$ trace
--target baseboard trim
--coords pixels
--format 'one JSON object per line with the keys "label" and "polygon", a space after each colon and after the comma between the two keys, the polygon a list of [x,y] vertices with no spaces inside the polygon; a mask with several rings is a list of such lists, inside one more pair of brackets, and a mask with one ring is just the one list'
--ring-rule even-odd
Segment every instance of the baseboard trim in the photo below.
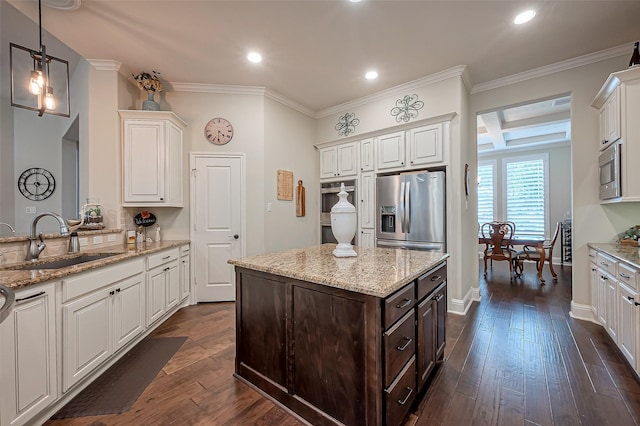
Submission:
{"label": "baseboard trim", "polygon": [[592,305],[578,304],[571,300],[571,309],[569,314],[573,318],[592,322],[598,324],[600,324],[595,313],[592,309]]}
{"label": "baseboard trim", "polygon": [[480,291],[479,287],[471,287],[462,299],[458,299],[452,298],[448,312],[453,314],[460,315],[465,315],[469,309],[473,301],[481,301]]}

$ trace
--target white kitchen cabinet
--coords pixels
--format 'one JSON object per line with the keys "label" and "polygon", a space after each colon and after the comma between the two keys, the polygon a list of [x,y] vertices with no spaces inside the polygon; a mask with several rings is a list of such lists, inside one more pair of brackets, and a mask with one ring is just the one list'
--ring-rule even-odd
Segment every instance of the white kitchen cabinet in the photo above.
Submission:
{"label": "white kitchen cabinet", "polygon": [[598,288],[599,278],[597,266],[596,261],[596,251],[593,249],[589,249],[589,267],[590,271],[589,274],[590,278],[591,298],[591,306],[592,314],[594,319],[598,319]]}
{"label": "white kitchen cabinet", "polygon": [[360,170],[363,172],[373,171],[375,167],[374,156],[374,138],[368,138],[360,141]]}
{"label": "white kitchen cabinet", "polygon": [[607,328],[607,317],[608,319],[607,310],[607,280],[604,274],[603,274],[598,270],[598,278],[597,301],[597,318],[599,322],[603,327]]}
{"label": "white kitchen cabinet", "polygon": [[375,230],[373,229],[361,229],[360,234],[360,240],[359,245],[363,247],[372,248],[376,247],[375,246]]}
{"label": "white kitchen cabinet", "polygon": [[21,425],[26,423],[40,411],[56,400],[58,396],[57,371],[55,289],[56,282],[44,283],[15,291],[16,303],[13,311],[0,327],[1,351],[2,367],[0,371],[0,387],[2,394],[0,401],[0,425]]}
{"label": "white kitchen cabinet", "polygon": [[122,121],[123,177],[123,205],[128,206],[160,206],[183,207],[183,131],[187,124],[171,111],[139,111],[119,110]]}
{"label": "white kitchen cabinet", "polygon": [[361,206],[359,211],[360,217],[360,227],[363,228],[371,229],[375,227],[375,173],[371,172],[366,172],[361,175],[359,192]]}
{"label": "white kitchen cabinet", "polygon": [[618,343],[618,330],[617,303],[618,281],[611,277],[604,275],[604,279],[606,283],[606,299],[607,309],[606,307],[607,324],[606,329],[614,342]]}
{"label": "white kitchen cabinet", "polygon": [[341,177],[356,176],[358,172],[358,142],[354,142],[320,149],[320,163],[321,179],[327,179]]}
{"label": "white kitchen cabinet", "polygon": [[69,277],[62,281],[62,322],[63,392],[68,390],[105,361],[144,330],[144,286],[143,259],[135,259],[125,263],[103,268]]}
{"label": "white kitchen cabinet", "polygon": [[638,329],[637,318],[637,309],[635,304],[638,297],[637,291],[628,287],[622,283],[618,283],[617,307],[618,317],[618,345],[621,351],[631,365],[636,367],[636,354],[637,352],[636,341]]}
{"label": "white kitchen cabinet", "polygon": [[621,197],[607,200],[600,203],[635,202],[640,202],[640,169],[636,165],[636,159],[640,157],[640,121],[636,118],[640,116],[640,68],[636,67],[610,74],[608,78],[596,96],[591,105],[600,111],[600,148],[603,148],[603,140],[607,145],[619,139],[621,189],[622,193]]}
{"label": "white kitchen cabinet", "polygon": [[394,168],[400,168],[404,167],[406,158],[405,153],[405,131],[402,131],[380,136],[376,138],[377,142],[377,169],[382,170]]}
{"label": "white kitchen cabinet", "polygon": [[181,293],[180,300],[184,300],[189,296],[190,292],[191,283],[190,278],[190,248],[189,244],[184,246],[180,247],[180,289]]}
{"label": "white kitchen cabinet", "polygon": [[443,162],[443,123],[435,124],[408,130],[409,156],[409,166],[413,167]]}
{"label": "white kitchen cabinet", "polygon": [[181,299],[180,280],[180,274],[178,266],[179,249],[178,247],[149,255],[147,259],[147,325],[150,325],[156,321],[172,308],[178,304]]}

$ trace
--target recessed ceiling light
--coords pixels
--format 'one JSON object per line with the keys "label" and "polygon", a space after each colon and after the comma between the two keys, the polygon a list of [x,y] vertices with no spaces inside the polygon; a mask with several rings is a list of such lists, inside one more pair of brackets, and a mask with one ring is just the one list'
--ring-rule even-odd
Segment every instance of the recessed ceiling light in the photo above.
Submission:
{"label": "recessed ceiling light", "polygon": [[530,21],[531,20],[535,17],[536,13],[534,10],[528,10],[526,11],[521,13],[516,16],[514,20],[514,24],[523,24]]}
{"label": "recessed ceiling light", "polygon": [[259,53],[255,52],[250,52],[247,56],[247,58],[250,62],[255,63],[259,63],[262,61],[262,57]]}
{"label": "recessed ceiling light", "polygon": [[378,77],[378,73],[375,71],[369,71],[365,74],[365,78],[369,80],[373,80],[377,78]]}

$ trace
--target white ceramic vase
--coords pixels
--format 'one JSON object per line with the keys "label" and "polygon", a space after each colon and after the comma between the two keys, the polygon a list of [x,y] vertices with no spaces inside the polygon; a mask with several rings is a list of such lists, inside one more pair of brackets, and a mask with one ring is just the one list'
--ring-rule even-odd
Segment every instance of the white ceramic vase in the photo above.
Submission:
{"label": "white ceramic vase", "polygon": [[338,194],[339,200],[331,209],[331,226],[332,232],[338,243],[332,254],[337,257],[353,257],[358,255],[351,244],[351,241],[355,235],[357,224],[356,208],[347,200],[348,193],[346,192],[344,184],[341,184],[341,190]]}

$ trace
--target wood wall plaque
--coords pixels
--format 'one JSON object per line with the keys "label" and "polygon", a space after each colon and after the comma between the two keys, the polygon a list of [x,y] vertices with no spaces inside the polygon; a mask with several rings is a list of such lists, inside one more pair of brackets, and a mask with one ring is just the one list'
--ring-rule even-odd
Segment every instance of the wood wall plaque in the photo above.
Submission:
{"label": "wood wall plaque", "polygon": [[293,172],[284,170],[277,170],[277,200],[285,200],[289,201],[293,200]]}

